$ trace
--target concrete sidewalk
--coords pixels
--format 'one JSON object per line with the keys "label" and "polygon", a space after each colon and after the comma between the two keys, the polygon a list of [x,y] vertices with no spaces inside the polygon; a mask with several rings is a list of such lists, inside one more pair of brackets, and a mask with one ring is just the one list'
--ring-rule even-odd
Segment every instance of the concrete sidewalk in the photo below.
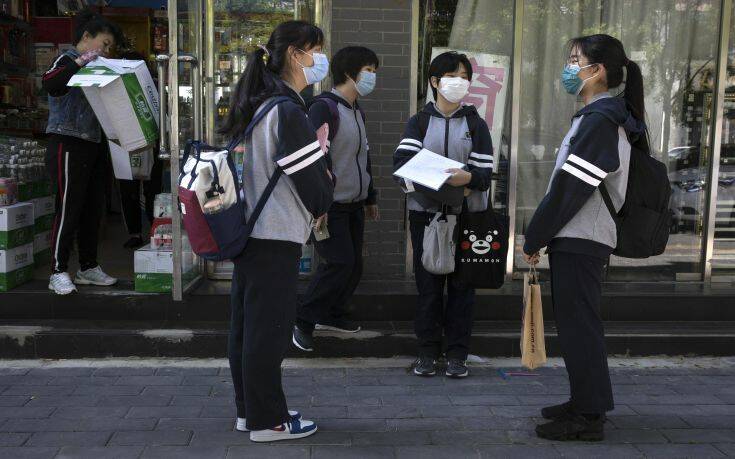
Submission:
{"label": "concrete sidewalk", "polygon": [[399,458],[526,457],[712,457],[735,456],[735,358],[617,359],[611,360],[617,409],[609,415],[605,441],[597,444],[548,442],[537,438],[533,432],[541,406],[564,401],[568,390],[565,372],[558,361],[530,376],[502,377],[498,369],[511,369],[519,361],[496,359],[473,364],[471,377],[457,382],[443,377],[417,378],[407,371],[409,359],[290,360],[284,365],[284,385],[291,408],[318,422],[320,431],[310,438],[274,445],[251,444],[247,434],[233,431],[234,412],[229,370],[223,360],[152,360],[0,361],[0,457],[5,458],[113,458],[339,458],[360,457]]}

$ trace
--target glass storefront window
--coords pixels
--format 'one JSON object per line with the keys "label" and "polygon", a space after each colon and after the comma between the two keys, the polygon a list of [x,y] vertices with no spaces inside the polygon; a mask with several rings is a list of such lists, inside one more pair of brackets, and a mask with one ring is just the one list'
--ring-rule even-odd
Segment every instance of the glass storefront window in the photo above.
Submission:
{"label": "glass storefront window", "polygon": [[564,64],[567,41],[575,36],[606,32],[622,41],[630,58],[641,65],[645,85],[647,117],[653,155],[668,165],[673,191],[671,210],[674,220],[666,254],[646,260],[611,258],[606,280],[700,280],[705,206],[706,159],[710,154],[708,122],[712,108],[713,83],[718,32],[720,3],[713,0],[652,0],[643,2],[632,0],[575,0],[548,2],[544,0],[526,0],[525,7],[523,41],[523,63],[518,170],[515,267],[518,271],[526,268],[522,258],[523,233],[546,190],[560,142],[570,125],[571,117],[580,106],[574,98],[565,94],[559,83],[559,73]]}

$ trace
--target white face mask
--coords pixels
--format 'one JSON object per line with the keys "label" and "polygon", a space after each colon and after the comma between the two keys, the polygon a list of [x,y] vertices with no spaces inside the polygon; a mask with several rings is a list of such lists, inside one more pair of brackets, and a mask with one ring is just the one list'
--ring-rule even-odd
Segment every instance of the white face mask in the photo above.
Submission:
{"label": "white face mask", "polygon": [[459,103],[463,97],[467,95],[470,84],[469,80],[459,77],[441,77],[438,90],[441,95],[451,103]]}

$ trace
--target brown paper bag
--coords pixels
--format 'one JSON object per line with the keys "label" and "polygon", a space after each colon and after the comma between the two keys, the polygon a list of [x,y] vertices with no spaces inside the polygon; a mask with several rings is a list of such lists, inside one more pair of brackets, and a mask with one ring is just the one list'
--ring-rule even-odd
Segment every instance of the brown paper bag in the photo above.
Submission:
{"label": "brown paper bag", "polygon": [[523,307],[521,342],[521,349],[522,365],[532,370],[542,365],[546,362],[546,356],[544,330],[543,314],[540,287],[538,283],[538,276],[534,268],[528,273],[524,274]]}

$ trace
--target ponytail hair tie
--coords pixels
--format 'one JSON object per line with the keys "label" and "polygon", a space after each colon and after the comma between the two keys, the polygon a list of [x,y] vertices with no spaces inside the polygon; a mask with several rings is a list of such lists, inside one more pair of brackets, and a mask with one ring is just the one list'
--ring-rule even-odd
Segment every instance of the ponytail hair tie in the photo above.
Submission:
{"label": "ponytail hair tie", "polygon": [[258,47],[264,51],[265,55],[265,56],[269,57],[270,56],[270,52],[267,48],[267,47],[261,44],[259,44]]}

